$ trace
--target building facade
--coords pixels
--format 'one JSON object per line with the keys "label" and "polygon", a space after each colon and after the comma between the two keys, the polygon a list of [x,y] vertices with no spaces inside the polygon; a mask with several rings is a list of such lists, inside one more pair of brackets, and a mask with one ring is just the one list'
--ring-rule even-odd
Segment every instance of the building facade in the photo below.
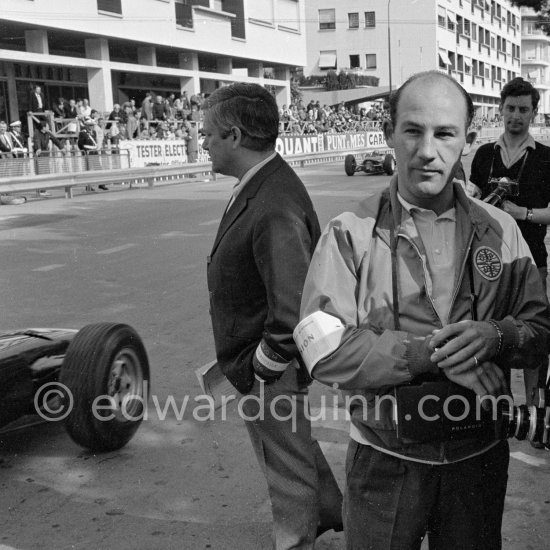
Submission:
{"label": "building facade", "polygon": [[448,73],[458,80],[472,96],[478,115],[491,118],[497,113],[500,90],[505,83],[521,73],[520,62],[521,55],[520,10],[507,1],[497,0],[370,0],[366,2],[354,0],[306,0],[307,64],[304,72],[306,76],[325,74],[329,70],[349,69],[378,77],[380,86],[398,87],[413,73],[433,69]]}
{"label": "building facade", "polygon": [[536,24],[537,16],[534,11],[523,7],[521,11],[522,21],[522,76],[530,81],[540,93],[539,113],[541,119],[544,119],[544,115],[549,115],[545,118],[550,118],[550,36],[546,35],[542,29],[538,28]]}
{"label": "building facade", "polygon": [[138,106],[148,90],[164,95],[186,91],[189,97],[197,92],[210,93],[219,86],[237,81],[258,83],[271,86],[280,105],[290,100],[290,69],[298,65],[305,65],[306,55],[303,0],[79,0],[73,3],[62,0],[2,0],[0,15],[0,118],[9,121],[22,118],[29,109],[29,97],[33,85],[41,85],[47,109],[59,98],[89,98],[92,107],[101,111],[110,111],[114,104],[134,98]]}

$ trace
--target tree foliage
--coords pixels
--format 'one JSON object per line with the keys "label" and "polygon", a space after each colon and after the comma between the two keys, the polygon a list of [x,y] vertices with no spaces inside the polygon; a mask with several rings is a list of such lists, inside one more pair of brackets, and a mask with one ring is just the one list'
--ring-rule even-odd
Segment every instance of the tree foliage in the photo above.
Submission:
{"label": "tree foliage", "polygon": [[537,26],[542,29],[545,34],[550,35],[550,0],[512,0],[512,5],[519,7],[524,7],[532,9],[538,15],[537,20]]}

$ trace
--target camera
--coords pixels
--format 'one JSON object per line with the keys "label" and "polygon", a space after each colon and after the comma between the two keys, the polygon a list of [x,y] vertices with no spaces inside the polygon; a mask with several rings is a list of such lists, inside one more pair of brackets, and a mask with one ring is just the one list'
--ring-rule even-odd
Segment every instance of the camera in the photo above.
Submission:
{"label": "camera", "polygon": [[527,440],[543,444],[546,448],[550,450],[550,388],[537,388],[533,406],[515,405],[511,396],[492,397],[480,398],[472,391],[449,381],[437,380],[396,387],[394,416],[396,423],[398,439],[404,443],[417,442],[451,441],[469,438],[505,439],[514,437],[519,440]]}
{"label": "camera", "polygon": [[519,183],[506,177],[500,178],[491,178],[489,181],[491,192],[483,201],[499,208],[502,205],[503,201],[510,197],[519,197]]}
{"label": "camera", "polygon": [[526,405],[514,406],[504,405],[500,408],[498,418],[495,425],[497,438],[502,439],[514,437],[519,440],[529,440],[530,442],[541,443],[550,450],[550,388],[537,388],[535,398],[535,405],[528,407]]}

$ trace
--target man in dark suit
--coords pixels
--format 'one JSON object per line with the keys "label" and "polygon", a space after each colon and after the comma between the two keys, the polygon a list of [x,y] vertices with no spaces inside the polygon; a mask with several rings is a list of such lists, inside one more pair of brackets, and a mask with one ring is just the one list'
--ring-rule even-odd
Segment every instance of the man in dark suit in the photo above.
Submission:
{"label": "man in dark suit", "polygon": [[272,507],[276,549],[313,549],[316,536],[329,529],[341,530],[341,494],[317,442],[312,439],[310,422],[307,413],[307,390],[310,380],[303,366],[298,360],[299,354],[291,336],[298,319],[301,293],[310,260],[320,233],[318,219],[304,185],[295,173],[274,150],[278,131],[278,108],[272,95],[261,86],[254,84],[235,84],[215,91],[207,100],[203,132],[205,136],[203,147],[211,156],[214,171],[239,178],[222,220],[208,262],[207,271],[211,313],[217,360],[221,370],[237,390],[255,398],[240,400],[239,406],[259,462],[267,480]]}
{"label": "man in dark suit", "polygon": [[31,112],[44,112],[45,108],[45,99],[40,86],[35,85],[32,92],[30,96],[30,108]]}

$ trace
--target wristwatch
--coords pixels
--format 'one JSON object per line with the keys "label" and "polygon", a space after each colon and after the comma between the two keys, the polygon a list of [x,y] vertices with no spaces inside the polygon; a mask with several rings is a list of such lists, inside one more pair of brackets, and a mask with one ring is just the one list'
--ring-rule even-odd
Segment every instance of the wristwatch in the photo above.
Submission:
{"label": "wristwatch", "polygon": [[530,207],[529,209],[528,207],[526,215],[525,220],[529,222],[532,222],[533,216],[533,211]]}

